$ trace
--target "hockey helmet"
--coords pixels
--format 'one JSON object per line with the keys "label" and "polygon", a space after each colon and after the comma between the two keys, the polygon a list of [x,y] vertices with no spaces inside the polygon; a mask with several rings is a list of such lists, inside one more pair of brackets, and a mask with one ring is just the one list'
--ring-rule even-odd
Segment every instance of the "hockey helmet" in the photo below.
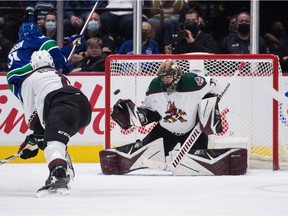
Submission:
{"label": "hockey helmet", "polygon": [[32,56],[31,57],[31,65],[34,71],[35,70],[39,68],[46,67],[56,68],[55,67],[53,60],[53,59],[50,54],[47,50],[39,50],[41,51],[37,51],[33,52]]}
{"label": "hockey helmet", "polygon": [[161,78],[162,83],[163,84],[161,85],[165,87],[167,91],[171,92],[175,90],[176,86],[180,79],[182,74],[183,74],[180,67],[177,65],[176,61],[175,61],[171,59],[168,59],[161,63],[157,72],[157,74],[160,78],[164,76],[171,75],[173,76],[173,80],[171,83],[167,84],[163,83],[162,79]]}
{"label": "hockey helmet", "polygon": [[23,39],[24,36],[29,34],[32,33],[36,32],[40,32],[40,31],[37,25],[33,22],[26,22],[22,23],[19,29],[18,33],[19,39]]}

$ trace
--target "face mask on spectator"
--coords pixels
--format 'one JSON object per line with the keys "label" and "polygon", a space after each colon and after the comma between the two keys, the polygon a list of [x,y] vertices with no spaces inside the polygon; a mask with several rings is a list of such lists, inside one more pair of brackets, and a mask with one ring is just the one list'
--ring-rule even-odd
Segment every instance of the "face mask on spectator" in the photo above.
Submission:
{"label": "face mask on spectator", "polygon": [[245,34],[249,34],[250,32],[250,25],[248,24],[242,23],[244,24],[239,24],[238,27],[238,32]]}
{"label": "face mask on spectator", "polygon": [[45,27],[48,32],[50,31],[54,31],[56,28],[56,22],[50,21],[45,23]]}
{"label": "face mask on spectator", "polygon": [[88,30],[93,31],[98,30],[100,26],[99,27],[99,22],[94,20],[92,20],[88,22],[87,27]]}

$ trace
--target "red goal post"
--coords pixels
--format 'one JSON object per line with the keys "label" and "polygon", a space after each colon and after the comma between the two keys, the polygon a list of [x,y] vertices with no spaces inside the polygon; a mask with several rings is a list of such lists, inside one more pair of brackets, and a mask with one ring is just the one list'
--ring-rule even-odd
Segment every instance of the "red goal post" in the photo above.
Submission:
{"label": "red goal post", "polygon": [[[190,72],[199,73],[199,75],[215,77],[223,89],[230,80],[241,62],[245,62],[245,65],[237,77],[233,78],[231,86],[223,98],[220,103],[221,116],[224,128],[223,133],[215,135],[209,136],[209,148],[221,148],[237,146],[244,146],[248,148],[251,163],[256,160],[257,167],[263,167],[264,162],[269,163],[274,170],[278,170],[281,163],[286,164],[288,157],[288,122],[287,107],[273,99],[264,89],[264,85],[269,85],[284,94],[288,89],[286,85],[279,66],[278,56],[270,54],[239,54],[235,55],[225,54],[193,54],[171,55],[159,54],[161,55],[111,55],[106,58],[105,67],[105,96],[105,148],[119,146],[133,142],[138,139],[142,139],[156,124],[152,124],[142,127],[133,127],[127,130],[122,129],[112,120],[110,116],[113,106],[118,99],[131,99],[136,105],[140,106],[145,96],[145,92],[150,82],[156,75],[157,70],[161,62],[166,59],[174,59],[184,72]],[[119,94],[113,94],[117,89],[121,90]]]}

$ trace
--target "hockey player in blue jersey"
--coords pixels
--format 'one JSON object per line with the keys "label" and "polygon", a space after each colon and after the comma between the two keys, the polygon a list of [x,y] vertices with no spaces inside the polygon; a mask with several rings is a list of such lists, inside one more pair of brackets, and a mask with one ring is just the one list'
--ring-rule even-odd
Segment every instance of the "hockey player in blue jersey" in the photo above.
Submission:
{"label": "hockey player in blue jersey", "polygon": [[9,86],[11,90],[18,99],[22,102],[21,93],[21,89],[22,83],[25,79],[25,78],[31,74],[33,70],[30,63],[32,53],[35,51],[44,50],[48,51],[52,57],[55,65],[55,69],[60,70],[65,74],[68,74],[73,68],[71,63],[67,59],[71,51],[74,44],[76,44],[76,52],[77,50],[77,46],[80,50],[84,44],[84,37],[81,35],[74,35],[64,40],[65,45],[60,49],[56,41],[50,38],[43,35],[40,31],[35,23],[31,22],[24,22],[20,27],[18,32],[19,36],[19,40],[15,43],[8,56],[8,68],[7,79]]}

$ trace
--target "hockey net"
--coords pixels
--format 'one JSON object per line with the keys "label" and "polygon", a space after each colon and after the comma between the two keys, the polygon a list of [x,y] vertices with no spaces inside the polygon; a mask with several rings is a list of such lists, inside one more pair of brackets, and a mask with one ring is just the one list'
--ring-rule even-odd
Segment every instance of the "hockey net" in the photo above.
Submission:
{"label": "hockey net", "polygon": [[[161,62],[168,58],[176,60],[177,63],[185,73],[193,72],[203,76],[208,76],[215,77],[223,89],[231,81],[231,86],[222,99],[220,103],[221,116],[223,124],[223,133],[209,136],[209,148],[247,147],[250,158],[250,167],[265,168],[268,166],[276,170],[281,166],[286,166],[288,158],[288,122],[287,105],[282,104],[273,99],[271,95],[264,90],[264,86],[268,85],[272,86],[281,93],[285,94],[288,87],[284,80],[279,65],[277,56],[266,54],[234,55],[219,54],[190,54],[188,55],[111,55],[107,57],[105,66],[106,76],[106,103],[105,136],[105,147],[107,148],[119,146],[133,142],[144,137],[155,125],[155,123],[141,127],[133,127],[127,130],[122,129],[112,120],[110,116],[113,106],[118,99],[131,99],[136,105],[140,106],[145,96],[146,90],[150,82],[156,75],[157,70]],[[245,62],[245,66],[235,78],[232,78],[238,67],[241,62]],[[113,94],[117,89],[121,90],[117,95]]]}

